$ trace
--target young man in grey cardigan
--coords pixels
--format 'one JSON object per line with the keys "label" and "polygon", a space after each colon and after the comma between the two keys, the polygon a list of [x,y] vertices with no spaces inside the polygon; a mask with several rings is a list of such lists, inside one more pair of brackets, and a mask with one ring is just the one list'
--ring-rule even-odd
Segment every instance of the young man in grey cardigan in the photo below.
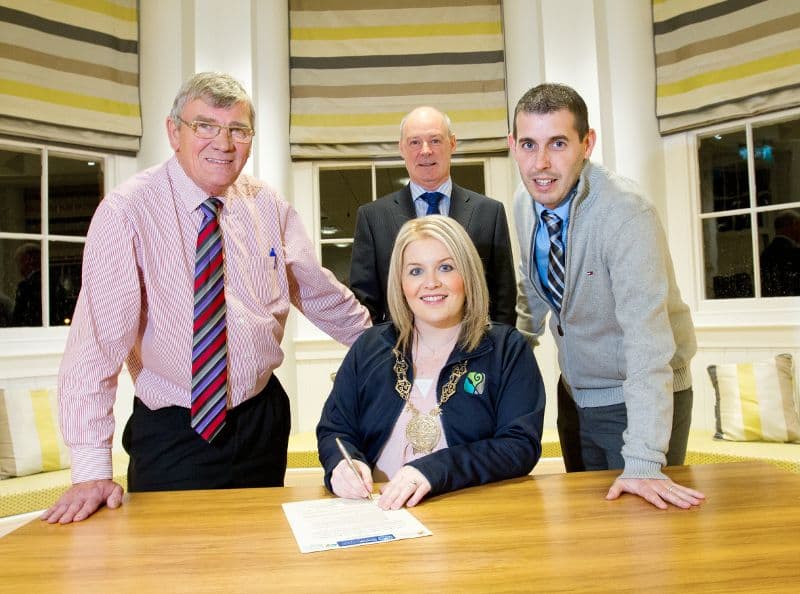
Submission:
{"label": "young man in grey cardigan", "polygon": [[576,91],[564,85],[542,84],[528,91],[517,104],[509,145],[518,165],[523,182],[515,197],[514,217],[521,250],[518,327],[534,339],[543,332],[546,313],[551,311],[550,326],[557,344],[560,369],[558,431],[567,470],[623,469],[606,496],[614,500],[624,492],[636,494],[663,510],[670,504],[686,509],[700,503],[704,494],[673,482],[661,471],[664,466],[683,464],[693,404],[689,363],[697,348],[689,309],[681,300],[663,231],[653,207],[641,197],[632,183],[588,161],[595,143],[595,131],[589,128],[586,104]]}

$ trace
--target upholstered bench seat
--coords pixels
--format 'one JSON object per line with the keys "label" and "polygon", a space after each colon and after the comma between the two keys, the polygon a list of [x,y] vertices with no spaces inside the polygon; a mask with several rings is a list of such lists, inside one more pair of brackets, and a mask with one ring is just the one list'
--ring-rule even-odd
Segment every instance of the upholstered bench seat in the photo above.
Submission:
{"label": "upholstered bench seat", "polygon": [[316,436],[315,432],[311,431],[295,434],[290,436],[288,449],[287,464],[287,468],[321,468],[318,456]]}
{"label": "upholstered bench seat", "polygon": [[690,432],[686,460],[686,465],[726,462],[751,461],[763,461],[792,472],[800,473],[800,443],[748,442],[729,441],[713,438],[713,432],[696,430]]}
{"label": "upholstered bench seat", "polygon": [[543,430],[542,441],[542,451],[541,458],[561,458],[562,454],[557,429],[550,429],[546,428]]}

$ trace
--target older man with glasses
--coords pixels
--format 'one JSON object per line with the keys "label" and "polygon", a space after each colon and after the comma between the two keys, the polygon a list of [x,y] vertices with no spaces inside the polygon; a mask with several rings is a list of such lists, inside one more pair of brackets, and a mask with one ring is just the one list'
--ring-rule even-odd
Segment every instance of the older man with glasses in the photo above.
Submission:
{"label": "older man with glasses", "polygon": [[59,393],[62,431],[72,454],[72,486],[41,518],[51,523],[85,520],[101,506],[119,507],[123,488],[112,480],[111,447],[114,430],[113,408],[118,374],[125,361],[136,386],[133,411],[121,438],[129,456],[128,489],[135,491],[281,486],[284,479],[290,423],[289,400],[274,372],[284,358],[280,345],[290,303],[336,340],[349,346],[370,324],[368,312],[316,259],[314,248],[295,210],[266,184],[241,173],[250,153],[255,127],[255,110],[243,87],[227,74],[199,73],[187,81],[179,91],[166,122],[168,137],[175,155],[166,162],[140,173],[114,190],[100,203],[92,221],[84,251],[83,282],[59,376]]}

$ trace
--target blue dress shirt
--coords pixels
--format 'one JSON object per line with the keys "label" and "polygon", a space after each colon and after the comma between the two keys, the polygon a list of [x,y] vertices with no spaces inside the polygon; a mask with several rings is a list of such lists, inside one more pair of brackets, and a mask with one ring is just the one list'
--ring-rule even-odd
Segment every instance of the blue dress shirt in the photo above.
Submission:
{"label": "blue dress shirt", "polygon": [[424,192],[437,191],[444,195],[439,204],[439,211],[441,215],[449,216],[452,187],[452,181],[449,177],[444,183],[434,190],[427,190],[418,185],[413,182],[410,183],[411,194],[417,217],[421,217],[426,215],[428,207],[428,203],[420,197]]}

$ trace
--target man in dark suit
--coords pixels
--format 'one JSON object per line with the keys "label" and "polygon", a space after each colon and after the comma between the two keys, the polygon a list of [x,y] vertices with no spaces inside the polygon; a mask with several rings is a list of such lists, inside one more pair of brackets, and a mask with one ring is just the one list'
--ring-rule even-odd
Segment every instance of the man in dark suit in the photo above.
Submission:
{"label": "man in dark suit", "polygon": [[360,207],[357,214],[350,275],[351,289],[369,311],[374,324],[389,319],[386,292],[390,255],[399,229],[408,219],[429,214],[442,214],[452,217],[464,227],[477,248],[484,266],[490,295],[490,316],[492,320],[515,325],[516,285],[506,215],[502,203],[454,184],[450,177],[450,158],[456,147],[456,136],[451,132],[449,117],[432,107],[417,107],[402,120],[399,147],[411,181],[402,189]]}

